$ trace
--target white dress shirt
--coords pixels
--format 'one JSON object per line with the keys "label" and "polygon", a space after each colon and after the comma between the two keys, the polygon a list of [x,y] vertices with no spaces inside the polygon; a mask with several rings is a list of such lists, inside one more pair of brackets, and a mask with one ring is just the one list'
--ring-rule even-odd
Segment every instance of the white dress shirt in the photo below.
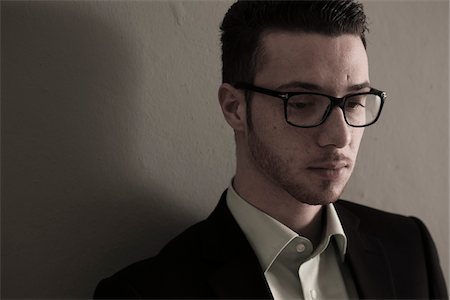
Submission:
{"label": "white dress shirt", "polygon": [[301,236],[286,226],[250,204],[239,196],[231,184],[227,193],[227,204],[233,216],[241,228],[257,256],[273,296],[275,300],[284,299],[348,299],[356,297],[356,291],[351,277],[348,272],[344,271],[344,259],[347,243],[347,239],[333,204],[325,206],[326,212],[326,219],[325,226],[320,244],[314,249],[310,240]]}

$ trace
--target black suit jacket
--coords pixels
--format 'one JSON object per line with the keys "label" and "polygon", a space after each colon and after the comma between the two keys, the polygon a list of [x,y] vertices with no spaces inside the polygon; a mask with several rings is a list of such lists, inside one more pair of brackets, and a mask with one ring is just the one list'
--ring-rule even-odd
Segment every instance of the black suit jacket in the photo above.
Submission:
{"label": "black suit jacket", "polygon": [[[95,291],[94,298],[254,298],[260,299],[272,297],[256,255],[226,205],[226,193],[224,193],[217,207],[207,219],[194,225],[167,244],[157,256],[133,264],[99,283]],[[448,297],[435,246],[427,230],[421,221],[412,217],[406,217],[384,212],[342,200],[334,203],[348,240],[348,247],[346,255],[360,298],[386,299],[390,298],[425,299],[447,299]]]}

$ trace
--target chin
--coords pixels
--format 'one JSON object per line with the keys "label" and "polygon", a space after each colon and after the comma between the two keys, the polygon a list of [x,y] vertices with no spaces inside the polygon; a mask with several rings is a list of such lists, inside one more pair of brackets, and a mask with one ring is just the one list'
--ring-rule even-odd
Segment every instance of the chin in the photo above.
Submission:
{"label": "chin", "polygon": [[[327,205],[334,202],[338,200],[343,191],[344,186],[332,187],[328,186],[326,187],[322,187],[318,188],[314,191],[311,189],[300,188],[298,187],[293,188],[285,187],[285,190],[294,198],[298,201],[310,205]],[[319,190],[319,192],[316,191]]]}

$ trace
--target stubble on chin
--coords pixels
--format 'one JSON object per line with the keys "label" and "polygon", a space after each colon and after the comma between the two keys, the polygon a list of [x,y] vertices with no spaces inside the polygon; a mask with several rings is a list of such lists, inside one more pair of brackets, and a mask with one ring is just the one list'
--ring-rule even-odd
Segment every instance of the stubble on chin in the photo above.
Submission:
{"label": "stubble on chin", "polygon": [[343,191],[345,184],[339,185],[336,183],[328,181],[320,181],[318,187],[309,186],[307,187],[303,187],[300,185],[292,185],[284,186],[284,189],[293,197],[299,201],[306,204],[313,205],[326,205],[335,202],[339,198]]}

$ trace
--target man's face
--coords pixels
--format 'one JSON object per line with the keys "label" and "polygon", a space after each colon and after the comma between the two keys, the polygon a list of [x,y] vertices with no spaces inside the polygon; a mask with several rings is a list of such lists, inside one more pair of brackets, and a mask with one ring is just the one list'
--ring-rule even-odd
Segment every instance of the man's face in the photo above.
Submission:
{"label": "man's face", "polygon": [[[251,107],[251,125],[248,129],[247,139],[250,162],[275,185],[282,188],[297,200],[312,205],[327,204],[336,200],[342,192],[352,172],[363,133],[363,129],[350,127],[345,122],[342,110],[338,107],[334,108],[325,123],[315,128],[300,128],[289,125],[285,120],[282,100],[254,92]],[[261,68],[257,72],[253,84],[258,86],[285,92],[318,92],[337,97],[341,97],[353,93],[369,91],[367,84],[369,80],[367,55],[361,40],[357,35],[344,35],[333,37],[323,35],[277,31],[266,34],[262,41],[264,49]],[[367,87],[361,88],[365,83]]]}

